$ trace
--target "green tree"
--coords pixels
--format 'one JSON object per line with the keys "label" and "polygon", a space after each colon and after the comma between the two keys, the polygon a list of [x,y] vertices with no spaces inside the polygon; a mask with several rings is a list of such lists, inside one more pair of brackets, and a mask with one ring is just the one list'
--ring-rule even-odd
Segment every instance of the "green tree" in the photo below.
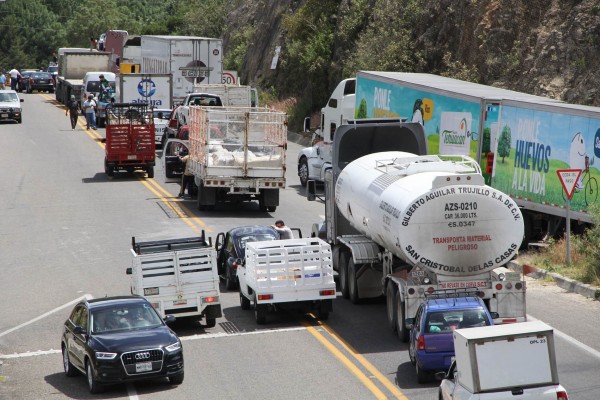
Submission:
{"label": "green tree", "polygon": [[483,131],[482,142],[482,153],[485,154],[491,151],[490,145],[491,139],[491,131],[489,127],[485,127]]}
{"label": "green tree", "polygon": [[358,119],[362,119],[367,118],[368,114],[366,99],[362,98],[364,99],[361,99],[359,107],[356,111],[356,113],[355,117]]}
{"label": "green tree", "polygon": [[510,155],[511,145],[511,130],[509,126],[505,125],[502,130],[499,140],[498,147],[498,155],[503,158],[501,159],[504,164],[504,159]]}

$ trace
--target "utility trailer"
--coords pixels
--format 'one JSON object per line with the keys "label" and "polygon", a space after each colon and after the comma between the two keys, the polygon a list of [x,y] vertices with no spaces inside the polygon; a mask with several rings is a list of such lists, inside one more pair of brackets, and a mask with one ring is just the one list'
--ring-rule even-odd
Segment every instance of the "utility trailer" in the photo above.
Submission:
{"label": "utility trailer", "polygon": [[326,320],[332,310],[332,301],[336,296],[336,291],[333,273],[331,246],[319,238],[306,238],[255,242],[247,242],[246,247],[245,263],[237,267],[237,274],[240,285],[240,303],[243,310],[249,309],[252,301],[254,305],[256,321],[260,325],[266,323],[267,312],[271,309],[300,309],[307,312],[316,311],[318,316],[322,320]]}
{"label": "utility trailer", "polygon": [[203,230],[201,237],[181,238],[154,241],[138,242],[132,236],[132,264],[126,271],[131,277],[131,293],[144,296],[163,317],[169,313],[178,317],[204,317],[207,327],[214,327],[217,318],[222,316],[220,300],[219,283],[216,260],[216,253],[210,240],[207,241]]}
{"label": "utility trailer", "polygon": [[106,174],[110,177],[114,176],[114,171],[122,171],[133,172],[137,170],[144,170],[149,178],[154,178],[155,154],[155,130],[152,110],[146,104],[130,103],[112,103],[106,107],[106,137],[104,166]]}

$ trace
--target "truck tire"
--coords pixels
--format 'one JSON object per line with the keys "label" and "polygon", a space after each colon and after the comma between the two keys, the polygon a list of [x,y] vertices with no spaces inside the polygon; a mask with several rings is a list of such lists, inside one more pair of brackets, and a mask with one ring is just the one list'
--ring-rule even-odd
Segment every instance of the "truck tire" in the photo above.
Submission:
{"label": "truck tire", "polygon": [[298,170],[298,174],[300,181],[301,185],[305,188],[306,188],[308,180],[309,173],[308,164],[306,157],[302,157],[299,163]]}
{"label": "truck tire", "polygon": [[112,177],[114,176],[114,167],[109,165],[107,159],[105,158],[104,164],[105,168],[105,172],[107,176]]}
{"label": "truck tire", "polygon": [[397,331],[397,305],[396,301],[397,291],[396,285],[390,279],[387,283],[386,292],[386,304],[388,324],[393,333]]}
{"label": "truck tire", "polygon": [[339,281],[340,289],[343,298],[349,298],[348,283],[348,259],[350,256],[349,252],[345,250],[341,250],[339,258],[339,266],[338,270],[339,274]]}
{"label": "truck tire", "polygon": [[254,302],[255,306],[255,315],[256,323],[260,325],[264,325],[266,323],[267,305],[263,304],[259,304],[258,305],[256,295],[255,298]]}
{"label": "truck tire", "polygon": [[327,310],[319,309],[318,314],[318,316],[319,320],[324,321],[328,320],[330,312]]}
{"label": "truck tire", "polygon": [[361,299],[360,299],[358,291],[358,284],[356,274],[357,268],[361,265],[355,265],[353,258],[350,258],[348,262],[348,273],[347,277],[348,283],[348,292],[350,300],[354,304],[359,304]]}
{"label": "truck tire", "polygon": [[242,310],[249,310],[251,305],[250,300],[247,298],[240,292],[239,294],[240,298],[240,305]]}
{"label": "truck tire", "polygon": [[397,320],[397,327],[396,331],[400,339],[403,343],[407,343],[409,338],[409,334],[408,330],[405,325],[404,320],[405,322],[405,314],[404,310],[405,304],[401,299],[399,292],[396,296]]}
{"label": "truck tire", "polygon": [[154,178],[154,167],[152,166],[146,167],[147,177],[151,179]]}
{"label": "truck tire", "polygon": [[277,207],[275,206],[267,206],[266,209],[266,211],[271,212],[275,212]]}
{"label": "truck tire", "polygon": [[216,318],[210,318],[206,317],[205,320],[206,327],[211,328],[215,327],[216,325]]}

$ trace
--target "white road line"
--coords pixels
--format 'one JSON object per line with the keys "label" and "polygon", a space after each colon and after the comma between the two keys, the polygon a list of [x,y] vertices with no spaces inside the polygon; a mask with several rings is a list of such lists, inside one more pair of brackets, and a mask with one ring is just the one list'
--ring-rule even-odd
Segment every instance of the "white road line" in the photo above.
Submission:
{"label": "white road line", "polygon": [[[242,332],[231,334],[225,333],[203,334],[179,337],[183,341],[191,341],[203,339],[211,339],[228,337],[253,335],[288,332],[295,331],[305,331],[306,327],[296,327],[294,328],[287,328],[277,329],[246,332]],[[0,359],[11,359],[56,354],[61,353],[61,350],[50,349],[44,351],[40,350],[22,353],[7,354],[7,355],[0,354]]]}
{"label": "white road line", "polygon": [[70,302],[56,308],[29,321],[14,327],[4,332],[0,333],[0,337],[4,336],[21,328],[40,320],[54,313],[67,307],[71,306],[84,299],[90,299],[94,297],[90,294],[86,294]]}
{"label": "white road line", "polygon": [[[600,352],[590,347],[568,335],[560,331],[553,327],[554,334],[559,337],[565,340],[584,351],[599,359],[600,359]],[[526,315],[528,320],[539,320],[529,315]]]}
{"label": "white road line", "polygon": [[127,394],[130,400],[139,400],[135,387],[132,383],[128,383],[126,386],[127,390]]}

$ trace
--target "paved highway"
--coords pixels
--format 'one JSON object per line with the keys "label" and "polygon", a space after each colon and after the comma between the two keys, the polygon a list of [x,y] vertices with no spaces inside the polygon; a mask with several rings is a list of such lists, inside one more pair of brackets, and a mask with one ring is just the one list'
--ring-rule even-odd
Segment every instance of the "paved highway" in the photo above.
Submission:
{"label": "paved highway", "polygon": [[[23,124],[0,123],[0,221],[0,301],[0,399],[87,398],[160,399],[227,399],[231,398],[294,399],[332,398],[347,399],[391,398],[420,400],[437,398],[437,384],[418,385],[406,348],[387,328],[384,302],[376,299],[357,306],[339,298],[327,323],[294,313],[269,315],[269,324],[257,327],[252,312],[240,310],[238,294],[222,288],[223,316],[214,328],[205,328],[196,322],[178,321],[173,328],[183,339],[187,374],[183,384],[174,388],[163,381],[111,386],[104,395],[90,396],[83,376],[68,379],[63,373],[59,349],[62,324],[75,302],[84,296],[98,297],[130,293],[125,268],[129,265],[131,236],[143,240],[191,236],[204,229],[209,236],[243,224],[271,224],[280,217],[291,227],[300,227],[305,235],[323,212],[323,203],[306,201],[295,171],[295,158],[301,146],[290,143],[288,153],[288,186],[281,194],[281,204],[273,214],[260,212],[256,203],[228,206],[207,213],[196,210],[195,201],[177,199],[179,184],[164,181],[159,160],[155,179],[147,179],[141,174],[123,174],[109,180],[103,172],[103,130],[85,132],[83,119],[75,132],[70,129],[68,117],[50,94],[25,94]],[[598,373],[600,369],[600,304],[537,282],[530,282],[527,299],[529,315],[555,326],[560,380],[574,400],[597,400],[600,396]]]}

